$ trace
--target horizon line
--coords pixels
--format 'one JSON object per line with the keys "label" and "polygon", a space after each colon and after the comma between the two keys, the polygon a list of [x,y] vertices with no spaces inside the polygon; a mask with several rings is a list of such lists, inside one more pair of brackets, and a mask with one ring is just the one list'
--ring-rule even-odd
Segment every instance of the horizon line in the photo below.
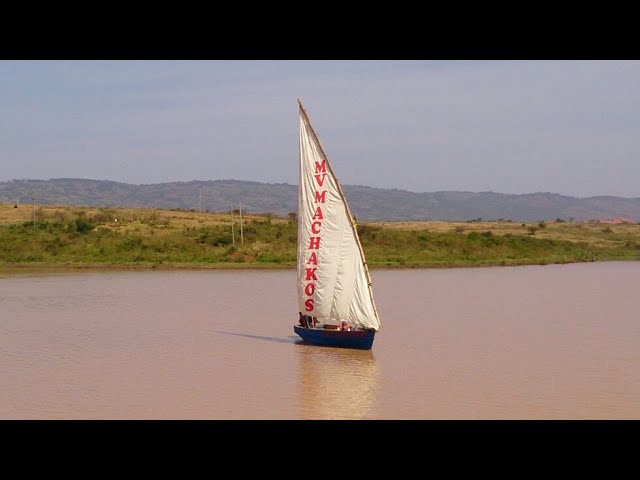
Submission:
{"label": "horizon line", "polygon": [[[256,183],[267,185],[286,185],[297,186],[297,183],[279,182],[262,182],[254,180],[225,179],[205,180],[182,180],[146,183],[132,183],[115,180],[80,177],[57,177],[46,179],[28,178],[5,180],[0,180],[0,184],[4,183],[19,182],[44,182],[60,180],[73,180],[116,183],[131,186],[142,186],[163,185],[181,183],[199,183],[222,182],[233,182]],[[393,190],[416,194],[451,193],[471,193],[475,194],[490,193],[508,196],[518,196],[544,194],[555,195],[570,198],[582,199],[608,197],[633,200],[640,199],[640,196],[636,197],[628,197],[619,195],[601,194],[597,195],[579,196],[563,194],[558,192],[545,191],[541,191],[522,193],[511,193],[499,192],[491,190],[445,190],[423,191],[421,192],[394,187],[373,187],[361,184],[345,184],[344,187],[363,187],[378,190]]]}

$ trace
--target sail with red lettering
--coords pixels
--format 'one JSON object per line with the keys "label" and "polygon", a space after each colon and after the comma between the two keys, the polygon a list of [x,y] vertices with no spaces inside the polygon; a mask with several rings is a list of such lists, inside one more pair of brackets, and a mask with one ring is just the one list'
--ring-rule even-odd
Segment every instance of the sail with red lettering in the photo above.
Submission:
{"label": "sail with red lettering", "polygon": [[[318,318],[321,324],[340,324],[344,321],[356,329],[365,330],[374,333],[379,330],[380,321],[373,297],[370,276],[353,217],[341,187],[300,100],[299,105],[299,163],[298,238],[297,262],[299,311],[304,315]],[[302,328],[296,333],[305,333]]]}

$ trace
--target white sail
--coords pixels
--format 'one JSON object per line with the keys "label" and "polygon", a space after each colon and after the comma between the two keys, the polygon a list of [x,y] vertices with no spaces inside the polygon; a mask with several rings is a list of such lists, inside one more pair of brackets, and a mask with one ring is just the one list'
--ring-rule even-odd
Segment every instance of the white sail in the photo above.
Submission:
{"label": "white sail", "polygon": [[305,314],[321,318],[348,321],[360,327],[379,330],[380,322],[372,295],[370,277],[355,225],[345,197],[306,113],[300,102],[299,109],[299,158],[300,162],[298,224],[298,244],[297,257],[299,310]]}

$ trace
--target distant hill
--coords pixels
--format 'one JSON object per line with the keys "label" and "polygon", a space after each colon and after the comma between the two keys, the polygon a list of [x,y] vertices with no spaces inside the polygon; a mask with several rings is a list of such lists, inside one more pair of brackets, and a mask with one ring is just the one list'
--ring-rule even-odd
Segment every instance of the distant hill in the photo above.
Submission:
{"label": "distant hill", "polygon": [[[456,220],[465,221],[476,219],[526,221],[553,220],[557,219],[581,221],[595,219],[624,218],[634,222],[640,222],[640,198],[628,198],[605,196],[579,198],[550,193],[538,193],[515,195],[490,192],[465,192],[447,191],[427,193],[418,193],[395,189],[381,189],[355,185],[343,185],[353,214],[361,221],[387,220],[392,221]],[[230,180],[198,181],[138,185],[101,180],[61,178],[46,180],[15,180],[0,183],[0,203],[30,204],[33,196],[37,204],[45,204],[176,209],[222,211],[238,209],[241,201],[243,211],[254,213],[269,213],[281,216],[297,211],[297,185]]]}

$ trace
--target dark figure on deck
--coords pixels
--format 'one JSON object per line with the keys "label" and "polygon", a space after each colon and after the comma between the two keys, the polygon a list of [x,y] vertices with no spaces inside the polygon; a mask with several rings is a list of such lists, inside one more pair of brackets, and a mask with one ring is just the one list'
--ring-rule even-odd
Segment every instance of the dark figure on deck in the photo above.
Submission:
{"label": "dark figure on deck", "polygon": [[311,328],[312,328],[313,324],[312,317],[307,315],[303,315],[302,312],[299,312],[299,323],[302,327]]}

